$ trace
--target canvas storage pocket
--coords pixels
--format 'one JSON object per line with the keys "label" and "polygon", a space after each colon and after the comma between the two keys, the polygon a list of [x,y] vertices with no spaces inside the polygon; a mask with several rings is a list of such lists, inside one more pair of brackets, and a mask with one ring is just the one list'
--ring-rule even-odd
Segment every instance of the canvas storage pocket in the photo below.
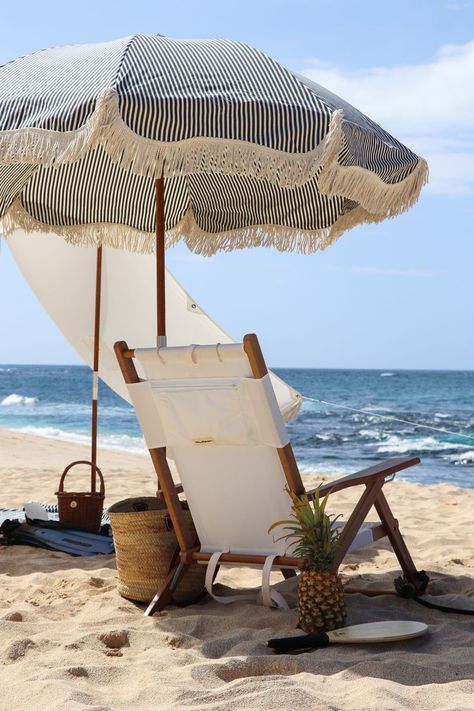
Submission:
{"label": "canvas storage pocket", "polygon": [[167,446],[181,446],[246,445],[253,444],[255,440],[252,424],[252,417],[246,412],[241,382],[227,381],[217,384],[213,382],[203,382],[189,390],[189,383],[184,384],[168,382],[164,387],[152,388]]}

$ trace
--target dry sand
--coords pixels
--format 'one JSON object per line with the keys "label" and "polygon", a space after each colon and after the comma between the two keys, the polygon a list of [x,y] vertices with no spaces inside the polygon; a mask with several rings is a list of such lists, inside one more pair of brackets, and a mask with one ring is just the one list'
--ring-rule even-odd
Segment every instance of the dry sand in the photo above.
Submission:
{"label": "dry sand", "polygon": [[[226,606],[208,600],[186,608],[172,608],[153,618],[143,618],[143,607],[125,600],[116,593],[115,557],[74,558],[33,548],[16,546],[0,549],[0,709],[88,711],[169,709],[236,710],[253,709],[330,709],[365,710],[418,709],[461,711],[474,709],[473,617],[436,612],[391,595],[369,598],[359,595],[347,595],[349,623],[394,619],[420,620],[430,624],[430,635],[415,640],[385,645],[336,646],[296,656],[275,656],[266,646],[267,639],[294,630],[296,614],[243,603]],[[474,492],[447,485],[426,486],[395,482],[387,486],[387,495],[418,566],[426,570],[432,579],[430,593],[441,603],[466,607],[474,605],[473,511]],[[0,473],[2,488],[0,507],[20,506],[28,500],[53,501],[58,479],[64,465],[89,453],[81,446],[2,431],[0,435]],[[128,496],[153,494],[155,487],[154,474],[148,458],[103,450],[99,458],[106,477],[108,504]],[[341,571],[354,584],[389,587],[398,570],[397,562],[387,543],[347,557]],[[217,580],[234,587],[257,585],[254,571],[242,569],[222,573]],[[333,511],[349,511],[356,491],[334,496]]]}

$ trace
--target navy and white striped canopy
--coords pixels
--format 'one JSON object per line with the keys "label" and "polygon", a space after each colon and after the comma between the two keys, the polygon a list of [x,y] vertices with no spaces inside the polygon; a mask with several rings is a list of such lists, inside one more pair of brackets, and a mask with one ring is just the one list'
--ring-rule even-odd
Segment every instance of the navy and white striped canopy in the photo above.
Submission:
{"label": "navy and white striped canopy", "polygon": [[158,36],[137,35],[106,43],[60,47],[34,53],[0,67],[0,228],[6,234],[17,228],[55,232],[78,244],[102,243],[144,251],[152,249],[155,220],[154,180],[162,174],[165,178],[166,225],[168,244],[183,238],[192,250],[209,255],[219,249],[264,245],[307,252],[326,246],[347,229],[361,223],[379,221],[408,209],[416,201],[428,174],[425,162],[360,112],[320,86],[289,71],[259,51],[238,42],[219,40],[179,40]]}

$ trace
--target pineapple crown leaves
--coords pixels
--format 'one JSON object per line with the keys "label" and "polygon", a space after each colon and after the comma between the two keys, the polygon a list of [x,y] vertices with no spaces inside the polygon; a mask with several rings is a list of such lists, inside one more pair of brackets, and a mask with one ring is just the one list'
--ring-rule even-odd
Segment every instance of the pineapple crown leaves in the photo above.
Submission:
{"label": "pineapple crown leaves", "polygon": [[333,569],[339,537],[339,531],[335,524],[340,516],[329,515],[325,512],[329,492],[321,499],[319,486],[312,495],[303,494],[299,496],[286,487],[286,491],[290,497],[293,515],[291,519],[277,521],[270,526],[268,533],[280,526],[287,532],[275,540],[285,540],[294,543],[293,551],[296,556],[306,559],[308,569],[325,571]]}

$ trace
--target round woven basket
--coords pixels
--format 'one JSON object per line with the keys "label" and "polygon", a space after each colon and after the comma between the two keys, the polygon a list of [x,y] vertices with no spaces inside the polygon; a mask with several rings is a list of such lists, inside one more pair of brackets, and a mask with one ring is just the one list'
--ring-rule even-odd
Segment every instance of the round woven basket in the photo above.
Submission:
{"label": "round woven basket", "polygon": [[[117,564],[119,593],[125,598],[142,602],[150,602],[162,586],[170,571],[173,557],[179,545],[165,503],[154,497],[136,497],[121,501],[111,506],[108,511],[113,533]],[[173,595],[173,602],[181,605],[188,604],[197,598],[204,588],[205,566],[192,565],[185,573]],[[197,537],[190,512],[184,509],[185,519],[193,534]]]}

